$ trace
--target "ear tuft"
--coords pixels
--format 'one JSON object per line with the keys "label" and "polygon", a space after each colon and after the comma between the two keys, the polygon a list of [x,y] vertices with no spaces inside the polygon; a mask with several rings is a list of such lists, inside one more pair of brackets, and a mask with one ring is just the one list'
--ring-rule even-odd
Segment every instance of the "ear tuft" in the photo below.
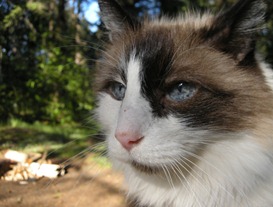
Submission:
{"label": "ear tuft", "polygon": [[255,60],[255,46],[257,34],[261,27],[264,22],[264,17],[266,9],[265,3],[261,0],[239,0],[238,2],[225,12],[218,14],[214,20],[211,26],[206,33],[205,38],[209,41],[213,43],[217,48],[227,53],[231,54],[236,61],[241,64],[247,64]]}
{"label": "ear tuft", "polygon": [[110,40],[114,39],[119,36],[125,31],[128,29],[135,29],[139,25],[138,21],[130,17],[121,7],[115,0],[98,0],[99,5],[101,13],[101,16],[102,20],[106,27],[110,32]]}

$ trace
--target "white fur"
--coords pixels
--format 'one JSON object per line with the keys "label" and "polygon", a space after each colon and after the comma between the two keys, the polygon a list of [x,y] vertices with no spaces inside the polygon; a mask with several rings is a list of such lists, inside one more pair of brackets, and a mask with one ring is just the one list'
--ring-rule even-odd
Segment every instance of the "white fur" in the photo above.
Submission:
{"label": "white fur", "polygon": [[[150,110],[149,105],[140,94],[141,87],[140,85],[139,74],[141,65],[140,61],[136,59],[134,53],[133,53],[128,64],[127,71],[127,80],[126,93],[119,111],[119,117],[116,130],[123,131],[131,131],[138,130],[140,134],[144,131],[151,119],[148,120],[147,114],[150,114]],[[146,117],[146,122],[143,122],[143,117]]]}
{"label": "white fur", "polygon": [[272,194],[273,190],[273,182],[271,178],[273,173],[272,154],[266,154],[263,147],[258,144],[248,135],[237,134],[240,138],[237,140],[224,141],[211,146],[207,153],[200,159],[200,163],[194,169],[191,175],[188,176],[186,181],[182,178],[181,183],[177,183],[172,186],[162,178],[156,178],[152,176],[143,174],[128,166],[126,169],[126,177],[130,187],[129,194],[141,198],[142,205],[166,206],[169,205],[176,207],[183,206],[214,206],[241,207],[246,206],[267,207],[272,206],[273,200]]}
{"label": "white fur", "polygon": [[205,13],[201,15],[200,13],[185,13],[187,14],[183,15],[182,14],[175,18],[165,17],[167,16],[163,16],[160,18],[152,20],[154,21],[148,22],[153,26],[167,26],[167,27],[171,26],[175,26],[179,25],[181,27],[188,25],[194,26],[195,29],[199,29],[204,27],[206,25],[210,25],[213,18],[213,16],[209,13]]}
{"label": "white fur", "polygon": [[265,62],[260,62],[260,68],[261,68],[264,75],[265,76],[267,85],[273,90],[273,71],[268,64],[264,63]]}

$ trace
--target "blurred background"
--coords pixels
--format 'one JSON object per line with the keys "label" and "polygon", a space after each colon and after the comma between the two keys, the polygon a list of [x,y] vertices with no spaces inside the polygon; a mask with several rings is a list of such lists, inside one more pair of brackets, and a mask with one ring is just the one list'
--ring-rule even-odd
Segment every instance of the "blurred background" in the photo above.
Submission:
{"label": "blurred background", "polygon": [[[100,20],[98,4],[96,0],[0,0],[0,151],[10,149],[19,150],[25,152],[31,152],[46,153],[49,158],[68,159],[76,155],[75,160],[86,156],[86,153],[78,154],[87,149],[99,156],[92,156],[92,167],[94,162],[102,166],[108,166],[108,162],[101,155],[105,155],[105,146],[99,144],[102,140],[96,123],[91,115],[95,105],[94,94],[92,90],[92,84],[96,58],[100,53],[103,43],[107,39],[103,25]],[[164,14],[172,16],[190,9],[205,11],[210,9],[214,12],[230,6],[236,0],[119,0],[119,2],[128,13],[140,18],[145,15],[158,16]],[[267,23],[259,34],[260,38],[257,44],[258,50],[269,63],[273,64],[273,5],[272,0],[265,0],[268,4],[268,9],[266,17]],[[116,206],[123,206],[119,202]]]}

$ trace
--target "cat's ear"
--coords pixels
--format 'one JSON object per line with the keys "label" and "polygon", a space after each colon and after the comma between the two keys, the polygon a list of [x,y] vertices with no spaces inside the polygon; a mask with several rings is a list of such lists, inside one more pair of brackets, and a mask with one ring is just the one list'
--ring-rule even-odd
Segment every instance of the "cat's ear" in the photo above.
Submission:
{"label": "cat's ear", "polygon": [[212,23],[212,25],[205,34],[206,35],[206,39],[213,43],[216,48],[233,56],[238,64],[247,64],[255,60],[255,45],[256,41],[257,33],[261,27],[264,22],[264,17],[266,8],[265,3],[261,0],[240,0],[228,10],[224,12],[219,13],[215,18]]}
{"label": "cat's ear", "polygon": [[139,22],[128,15],[115,0],[98,0],[99,6],[100,8],[101,18],[107,30],[109,30],[110,34],[110,40],[117,38],[128,29],[135,29],[139,26]]}

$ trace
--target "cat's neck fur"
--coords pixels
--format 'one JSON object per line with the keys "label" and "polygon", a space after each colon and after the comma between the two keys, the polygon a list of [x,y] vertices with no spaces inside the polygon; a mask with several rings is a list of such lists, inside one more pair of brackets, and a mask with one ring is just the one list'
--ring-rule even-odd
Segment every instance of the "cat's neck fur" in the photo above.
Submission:
{"label": "cat's neck fur", "polygon": [[[140,173],[131,168],[126,168],[125,172],[126,180],[130,186],[128,194],[129,198],[142,198],[137,200],[138,206],[184,206],[188,207],[203,206],[240,207],[247,206],[254,207],[259,206],[268,207],[272,206],[273,200],[272,194],[273,190],[273,181],[272,177],[273,171],[273,166],[272,162],[273,156],[271,152],[272,148],[273,130],[267,128],[269,134],[260,136],[265,136],[269,140],[258,146],[256,141],[260,139],[259,135],[245,133],[243,134],[231,134],[234,140],[223,141],[210,147],[202,156],[197,164],[194,164],[193,170],[187,175],[186,179],[182,177],[177,183],[177,178],[172,179],[170,174],[161,177]],[[272,128],[273,120],[263,120],[268,122],[268,127]],[[185,171],[183,168],[179,170]]]}

